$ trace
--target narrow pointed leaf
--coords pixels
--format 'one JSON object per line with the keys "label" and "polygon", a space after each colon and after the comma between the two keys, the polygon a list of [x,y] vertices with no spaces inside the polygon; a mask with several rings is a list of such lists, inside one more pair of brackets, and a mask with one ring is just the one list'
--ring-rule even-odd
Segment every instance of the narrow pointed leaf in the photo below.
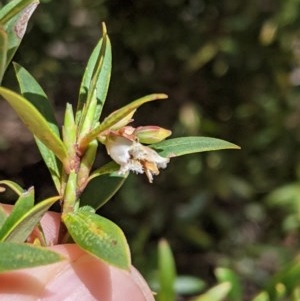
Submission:
{"label": "narrow pointed leaf", "polygon": [[229,299],[232,301],[239,301],[243,299],[242,296],[242,286],[238,277],[233,271],[227,268],[218,268],[215,270],[215,274],[217,278],[220,283],[225,282],[229,282],[231,285],[231,289],[228,295]]}
{"label": "narrow pointed leaf", "polygon": [[231,285],[229,282],[225,282],[215,286],[210,289],[205,293],[197,297],[192,299],[192,301],[219,301],[226,300],[225,298],[227,297],[231,287]]}
{"label": "narrow pointed leaf", "polygon": [[165,140],[161,142],[156,144],[152,144],[151,147],[158,151],[161,156],[168,157],[173,157],[180,156],[188,154],[201,152],[212,151],[227,149],[239,149],[240,147],[234,144],[220,139],[207,137],[182,137],[180,138],[176,138]]}
{"label": "narrow pointed leaf", "polygon": [[102,132],[109,129],[131,113],[131,112],[136,110],[139,107],[145,103],[156,100],[162,99],[166,99],[168,95],[162,94],[151,94],[136,100],[132,102],[118,110],[112,113],[107,117],[106,117],[102,123],[101,123],[91,131],[80,141],[79,142],[79,149],[83,149],[94,139]]}
{"label": "narrow pointed leaf", "polygon": [[6,67],[7,67],[19,46],[25,33],[29,19],[39,3],[39,0],[15,0],[10,2],[0,10],[0,23],[6,31],[8,38],[8,42],[6,62]]}
{"label": "narrow pointed leaf", "polygon": [[77,210],[78,212],[68,213],[63,216],[63,220],[70,234],[75,242],[83,249],[89,253],[106,262],[119,268],[128,270],[131,264],[129,248],[125,237],[121,229],[111,221],[105,218],[90,212]]}
{"label": "narrow pointed leaf", "polygon": [[32,188],[27,191],[21,194],[21,195],[15,204],[10,214],[3,225],[0,230],[0,241],[5,241],[7,237],[14,228],[18,222],[22,217],[25,214],[34,206],[34,189]]}
{"label": "narrow pointed leaf", "polygon": [[[267,287],[267,291],[270,297],[270,300],[277,300],[282,295],[286,295],[291,296],[293,291],[298,287],[299,287],[300,271],[300,262],[299,258],[296,258],[296,259],[286,265],[280,269],[280,270],[271,280]],[[278,290],[278,286],[279,282],[283,288],[284,286],[284,288],[283,292],[279,291]]]}
{"label": "narrow pointed leaf", "polygon": [[20,269],[26,268],[30,268],[55,263],[61,261],[65,259],[62,255],[52,251],[45,248],[35,246],[27,244],[19,244],[15,243],[1,242],[0,245],[0,272],[5,272]]}
{"label": "narrow pointed leaf", "polygon": [[2,81],[2,80],[6,67],[6,57],[7,53],[8,43],[7,35],[4,29],[0,26],[0,86]]}
{"label": "narrow pointed leaf", "polygon": [[127,175],[119,175],[115,172],[112,172],[113,169],[118,171],[119,167],[116,163],[110,165],[114,168],[112,169],[107,168],[108,174],[103,168],[102,173],[99,169],[99,173],[93,173],[89,182],[82,194],[80,200],[80,206],[89,205],[97,210],[112,198],[115,194],[122,186],[125,182]]}
{"label": "narrow pointed leaf", "polygon": [[18,195],[20,196],[24,191],[24,189],[16,183],[12,181],[7,180],[3,180],[1,181],[0,182],[0,186],[5,185],[7,186],[12,190]]}
{"label": "narrow pointed leaf", "polygon": [[166,240],[162,240],[159,242],[158,251],[159,271],[159,275],[160,289],[158,295],[158,301],[172,301],[176,299],[175,292],[175,287],[176,269],[174,257],[171,249],[169,245]]}
{"label": "narrow pointed leaf", "polygon": [[31,4],[33,3],[37,3],[38,5],[39,1],[37,0],[12,0],[3,7],[0,10],[0,22],[1,24],[5,24],[15,17],[27,7]]}
{"label": "narrow pointed leaf", "polygon": [[63,141],[69,155],[71,157],[75,156],[75,152],[74,145],[76,143],[77,129],[74,118],[74,114],[72,104],[68,103],[67,102],[65,111],[63,127],[62,132]]}
{"label": "narrow pointed leaf", "polygon": [[252,301],[271,301],[268,294],[266,294],[268,293],[264,291],[260,293],[251,300]]}
{"label": "narrow pointed leaf", "polygon": [[[89,98],[87,102],[84,106],[80,122],[78,126],[79,137],[82,137],[86,135],[90,130],[94,128],[94,118],[96,109],[98,104],[97,105],[96,88],[91,98]],[[97,124],[99,123],[97,120]]]}
{"label": "narrow pointed leaf", "polygon": [[71,170],[69,175],[68,176],[64,190],[63,203],[63,212],[68,212],[73,211],[76,204],[77,202],[78,204],[77,186],[77,182],[78,176],[77,172],[75,170]]}
{"label": "narrow pointed leaf", "polygon": [[[14,63],[15,72],[17,77],[18,81],[23,97],[27,99],[39,112],[46,120],[49,126],[58,137],[59,135],[59,130],[55,116],[52,108],[44,91],[37,82],[30,74],[27,70],[18,64]],[[55,154],[43,143],[36,136],[35,138],[36,142],[42,156],[50,172],[52,178],[58,191],[60,191],[60,175],[61,165],[55,156]]]}
{"label": "narrow pointed leaf", "polygon": [[82,192],[85,188],[89,181],[90,173],[96,157],[98,148],[98,141],[94,139],[88,146],[81,160],[78,172],[78,177],[77,188],[78,186],[80,192]]}
{"label": "narrow pointed leaf", "polygon": [[11,227],[6,236],[4,241],[15,242],[24,242],[28,237],[39,222],[42,217],[56,201],[60,199],[59,195],[47,199],[39,203],[32,208],[17,220],[13,227]]}
{"label": "narrow pointed leaf", "polygon": [[59,130],[52,106],[48,100],[47,96],[40,85],[34,78],[25,68],[18,64],[14,63],[15,74],[16,74],[20,89],[23,96],[25,98],[33,105],[46,120],[53,131],[59,136]]}
{"label": "narrow pointed leaf", "polygon": [[22,96],[12,91],[2,87],[0,87],[0,95],[7,100],[7,101],[15,111],[19,117],[29,130],[43,143],[63,162],[67,159],[67,154],[63,142],[51,128],[47,121],[33,105],[26,99]]}
{"label": "narrow pointed leaf", "polygon": [[110,162],[97,169],[93,171],[89,178],[89,180],[91,180],[96,177],[106,174],[110,174],[115,172],[119,170],[120,168],[120,167],[116,162],[112,161],[110,161]]}
{"label": "narrow pointed leaf", "polygon": [[88,105],[96,90],[96,95],[97,103],[92,122],[93,125],[99,120],[102,110],[107,94],[110,80],[111,72],[112,59],[111,50],[111,46],[109,38],[106,31],[105,25],[103,25],[103,36],[98,43],[94,49],[89,59],[81,84],[80,88],[78,104],[76,116],[76,122],[78,123],[81,118],[85,119],[85,116],[82,116],[82,111],[85,103]]}

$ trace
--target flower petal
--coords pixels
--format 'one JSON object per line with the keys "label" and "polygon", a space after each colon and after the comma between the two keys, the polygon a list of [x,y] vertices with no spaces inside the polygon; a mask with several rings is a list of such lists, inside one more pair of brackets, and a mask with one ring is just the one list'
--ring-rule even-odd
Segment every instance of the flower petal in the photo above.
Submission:
{"label": "flower petal", "polygon": [[118,135],[111,133],[107,136],[106,142],[106,146],[107,152],[113,160],[117,163],[122,166],[126,164],[130,159],[130,154],[129,152],[133,143],[132,141],[128,139]]}
{"label": "flower petal", "polygon": [[[150,183],[152,183],[153,179],[153,175],[159,175],[159,168],[166,168],[167,164],[168,164],[170,159],[161,156],[154,150],[149,147],[143,145],[137,141],[133,140],[129,137],[127,137],[125,128],[123,136],[121,129],[117,132],[110,132],[107,136],[106,140],[106,144],[107,152],[116,163],[120,165],[119,174],[125,174],[130,171],[137,173],[145,173]],[[131,133],[132,129],[128,127],[128,130],[130,130],[129,134]]]}

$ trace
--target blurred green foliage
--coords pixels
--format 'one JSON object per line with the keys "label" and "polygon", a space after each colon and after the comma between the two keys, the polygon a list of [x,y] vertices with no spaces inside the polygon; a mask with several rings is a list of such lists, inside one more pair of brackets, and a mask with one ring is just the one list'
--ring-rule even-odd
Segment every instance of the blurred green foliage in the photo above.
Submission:
{"label": "blurred green foliage", "polygon": [[[271,276],[294,259],[299,249],[300,121],[300,26],[300,0],[263,1],[213,0],[107,1],[73,0],[65,1],[43,0],[33,16],[23,42],[15,58],[31,72],[43,86],[58,109],[67,101],[75,101],[82,73],[89,54],[99,37],[101,20],[106,22],[113,47],[113,71],[105,115],[131,99],[153,92],[163,92],[169,95],[170,100],[141,108],[136,118],[136,124],[156,124],[173,130],[174,136],[191,135],[215,136],[241,145],[242,151],[226,151],[190,156],[173,160],[169,167],[150,185],[141,177],[131,176],[120,193],[101,210],[123,228],[130,242],[134,262],[144,274],[150,275],[156,265],[156,246],[159,238],[166,237],[173,249],[179,273],[195,275],[204,279],[209,283],[215,283],[214,268],[219,267],[231,268],[242,280],[247,300],[267,284]],[[28,148],[28,139],[20,139],[13,162],[5,159],[13,150],[13,144],[0,134],[0,144],[3,154],[0,160],[1,173],[13,175],[30,185],[39,185],[46,175],[26,166],[39,160]],[[14,85],[9,72],[3,85]],[[98,157],[100,163],[106,158]]]}

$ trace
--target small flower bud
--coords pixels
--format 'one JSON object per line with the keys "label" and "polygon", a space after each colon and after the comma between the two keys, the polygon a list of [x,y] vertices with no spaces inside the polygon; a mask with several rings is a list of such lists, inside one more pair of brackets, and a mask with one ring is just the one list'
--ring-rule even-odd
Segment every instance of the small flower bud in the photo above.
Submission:
{"label": "small flower bud", "polygon": [[157,143],[165,139],[169,136],[170,136],[172,132],[170,130],[166,129],[156,126],[142,126],[135,129],[134,133],[138,138],[141,143],[150,144]]}

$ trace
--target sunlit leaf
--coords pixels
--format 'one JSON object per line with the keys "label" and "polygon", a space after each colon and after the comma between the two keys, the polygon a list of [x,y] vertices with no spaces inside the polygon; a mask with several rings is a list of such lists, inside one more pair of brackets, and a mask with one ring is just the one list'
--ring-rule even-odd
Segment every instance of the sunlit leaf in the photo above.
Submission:
{"label": "sunlit leaf", "polygon": [[240,147],[234,144],[220,139],[207,137],[182,137],[178,138],[168,139],[156,144],[152,144],[151,147],[158,151],[161,156],[168,157],[173,157],[180,156],[188,154],[201,152],[212,151],[227,149],[239,149]]}
{"label": "sunlit leaf", "polygon": [[7,33],[8,41],[6,63],[5,69],[7,67],[19,46],[25,33],[29,19],[39,3],[39,0],[12,0],[0,10],[0,23]]}
{"label": "sunlit leaf", "polygon": [[[34,106],[47,121],[49,126],[58,137],[59,135],[59,129],[54,114],[53,110],[50,104],[44,91],[37,82],[30,74],[27,70],[18,64],[14,63],[15,72],[18,80],[22,95]],[[60,176],[61,164],[57,159],[52,151],[43,143],[36,137],[35,138],[36,142],[42,156],[50,172],[52,178],[58,191],[60,191]]]}
{"label": "sunlit leaf", "polygon": [[9,21],[15,17],[27,7],[32,4],[34,3],[38,4],[40,2],[37,0],[12,0],[0,9],[0,22],[1,24],[5,24]]}
{"label": "sunlit leaf", "polygon": [[62,141],[56,133],[52,130],[47,121],[33,105],[26,99],[22,96],[12,91],[2,87],[0,87],[0,95],[7,100],[7,101],[15,111],[19,117],[30,131],[56,155],[62,162],[66,161],[67,155],[64,145]]}
{"label": "sunlit leaf", "polygon": [[33,230],[37,225],[42,217],[56,201],[57,201],[61,198],[59,196],[55,196],[40,202],[33,207],[22,215],[19,219],[15,221],[14,225],[10,229],[5,237],[5,241],[14,242],[24,242],[28,237]]}
{"label": "sunlit leaf", "polygon": [[34,267],[51,264],[57,262],[61,261],[65,259],[62,255],[42,247],[38,247],[28,244],[22,244],[6,242],[0,242],[0,272],[4,272],[14,270]]}
{"label": "sunlit leaf", "polygon": [[121,108],[119,110],[115,111],[105,118],[103,122],[101,123],[91,131],[84,137],[83,137],[81,141],[79,141],[79,149],[83,148],[83,149],[94,139],[102,132],[111,128],[112,127],[124,118],[130,115],[132,111],[136,110],[139,107],[145,103],[156,100],[162,99],[166,99],[168,95],[162,94],[151,94],[136,100]]}
{"label": "sunlit leaf", "polygon": [[3,180],[1,181],[0,182],[0,186],[4,185],[9,187],[12,190],[18,195],[20,196],[24,191],[24,189],[16,183],[12,181],[8,180]]}
{"label": "sunlit leaf", "polygon": [[82,158],[81,159],[80,165],[78,171],[78,179],[77,183],[78,189],[82,192],[85,188],[89,181],[90,177],[91,170],[97,154],[98,146],[98,141],[94,139],[88,146]]}
{"label": "sunlit leaf", "polygon": [[34,189],[32,188],[27,191],[21,194],[19,198],[15,204],[10,214],[4,223],[0,230],[0,241],[5,241],[17,224],[24,214],[26,214],[34,205]]}
{"label": "sunlit leaf", "polygon": [[129,269],[131,263],[129,248],[125,237],[121,229],[111,221],[103,217],[84,210],[84,211],[77,210],[77,212],[69,213],[63,215],[63,220],[70,234],[76,243],[83,249],[89,253],[106,262],[122,269]]}
{"label": "sunlit leaf", "polygon": [[99,120],[101,113],[106,97],[109,85],[110,80],[112,59],[111,52],[111,46],[109,38],[107,34],[105,25],[103,23],[103,36],[98,43],[94,49],[90,57],[81,83],[79,95],[78,105],[76,115],[76,120],[77,124],[83,117],[84,120],[85,116],[82,116],[84,104],[88,104],[93,96],[95,90],[96,91],[96,95],[97,103],[92,122],[92,126]]}

